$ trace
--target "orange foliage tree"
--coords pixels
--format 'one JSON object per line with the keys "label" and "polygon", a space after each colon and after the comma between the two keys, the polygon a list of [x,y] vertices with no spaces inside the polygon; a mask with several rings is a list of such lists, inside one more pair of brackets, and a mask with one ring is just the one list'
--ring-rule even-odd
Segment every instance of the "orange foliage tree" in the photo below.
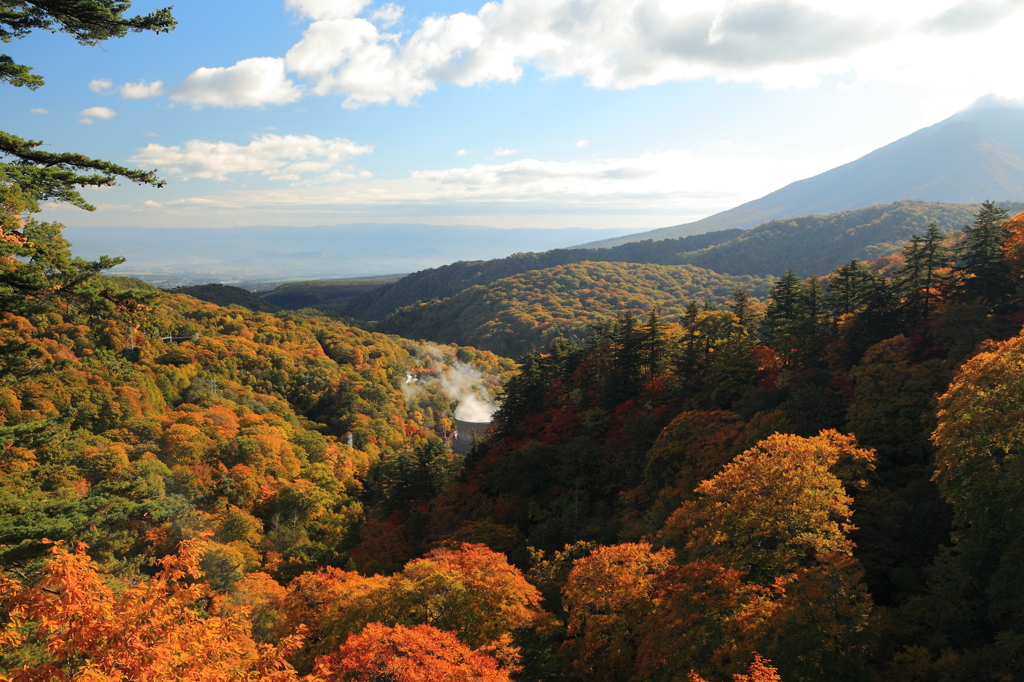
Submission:
{"label": "orange foliage tree", "polygon": [[188,680],[208,682],[236,679],[265,682],[289,682],[297,678],[283,656],[298,643],[298,637],[287,637],[276,646],[258,644],[252,639],[246,614],[222,611],[216,601],[208,608],[209,593],[199,569],[205,543],[202,539],[182,542],[178,553],[160,560],[161,570],[155,577],[116,593],[99,574],[97,565],[86,555],[83,543],[71,553],[56,543],[39,579],[29,586],[10,578],[0,578],[0,595],[5,623],[0,638],[0,654],[11,672],[0,677],[5,682],[54,682],[73,679],[91,682]]}
{"label": "orange foliage tree", "polygon": [[857,447],[854,438],[829,430],[811,438],[780,434],[772,435],[738,457],[717,475],[697,487],[700,500],[685,502],[670,519],[666,529],[686,539],[685,550],[689,558],[712,558],[730,567],[748,572],[748,578],[766,584],[798,567],[813,565],[822,552],[852,553],[854,543],[846,536],[852,528],[852,499],[845,490],[841,478],[859,480],[873,464],[874,453]]}
{"label": "orange foliage tree", "polygon": [[577,678],[591,680],[627,680],[631,677],[637,632],[644,618],[654,606],[652,599],[656,579],[668,566],[675,553],[669,549],[653,552],[650,545],[630,543],[599,548],[588,556],[576,562],[565,585],[563,602],[568,612],[568,639],[561,650]]}
{"label": "orange foliage tree", "polygon": [[[931,438],[937,447],[935,481],[954,513],[954,549],[939,565],[944,572],[970,576],[972,589],[954,598],[958,609],[966,607],[979,614],[988,632],[997,632],[1005,645],[1020,641],[1024,630],[1024,586],[1019,576],[1024,544],[1020,531],[1024,518],[1024,417],[1024,334],[992,346],[965,363],[947,392],[939,400],[938,426]],[[949,590],[940,576],[933,590],[942,593]],[[955,632],[963,625],[951,621],[942,628]],[[1015,643],[1018,653],[1024,647]]]}
{"label": "orange foliage tree", "polygon": [[389,627],[427,625],[451,632],[470,648],[491,650],[506,667],[514,667],[519,651],[512,644],[512,632],[521,627],[545,623],[545,613],[539,608],[540,594],[504,556],[482,545],[463,543],[459,549],[438,548],[423,558],[409,562],[401,573],[391,576],[365,576],[332,568],[304,574],[292,581],[283,600],[270,606],[278,615],[272,636],[283,637],[301,625],[308,626],[307,646],[290,658],[302,672],[309,670],[316,656],[335,652],[346,637],[359,632],[372,623],[380,623]]}
{"label": "orange foliage tree", "polygon": [[391,583],[379,593],[372,595],[376,608],[370,612],[372,618],[386,622],[409,624],[429,624],[442,629],[456,632],[461,640],[472,647],[494,645],[508,638],[512,630],[532,623],[541,615],[539,591],[525,579],[521,571],[508,563],[505,556],[479,544],[463,543],[459,549],[439,548],[428,553],[426,557],[409,562],[401,573],[393,577]]}
{"label": "orange foliage tree", "polygon": [[[673,629],[707,630],[709,637],[700,640],[691,664],[678,657],[684,646],[673,646],[658,629],[671,615],[654,611],[647,634],[650,642],[640,649],[654,675],[666,656],[658,651],[675,651],[676,666],[717,667],[716,660],[737,660],[727,652],[741,641],[772,655],[790,679],[841,679],[857,674],[871,630],[871,601],[863,583],[863,570],[853,554],[851,498],[843,484],[858,485],[873,464],[873,452],[858,448],[854,438],[830,430],[812,438],[776,434],[758,443],[696,489],[701,498],[684,503],[670,519],[662,536],[676,544],[684,560],[719,571],[672,572],[663,583],[665,610],[678,603],[683,621],[702,611],[693,606],[707,603],[715,610],[728,607],[725,616],[698,617],[692,625]],[[683,633],[679,640],[693,639],[692,633]],[[743,614],[757,614],[752,620]],[[743,597],[742,590],[754,591]]]}
{"label": "orange foliage tree", "polygon": [[366,614],[376,600],[375,594],[379,594],[389,583],[390,579],[382,576],[368,577],[331,567],[317,571],[306,572],[292,580],[282,598],[255,612],[257,616],[271,611],[276,617],[271,633],[271,641],[282,638],[304,626],[308,629],[302,649],[293,653],[290,659],[297,669],[305,672],[311,669],[315,656],[336,650],[339,642],[348,634],[359,631],[368,621]]}
{"label": "orange foliage tree", "polygon": [[769,620],[779,607],[777,600],[785,588],[778,584],[769,588],[743,581],[744,573],[711,561],[699,560],[670,567],[659,577],[654,595],[655,606],[642,625],[639,639],[634,680],[648,682],[683,682],[694,669],[710,674],[740,670],[768,628]]}
{"label": "orange foliage tree", "polygon": [[[747,674],[736,673],[732,675],[734,682],[782,682],[782,679],[775,668],[771,666],[771,662],[755,653],[754,661],[751,664]],[[707,682],[701,677],[692,671],[689,675],[688,682]]]}
{"label": "orange foliage tree", "polygon": [[399,625],[393,628],[372,622],[360,633],[349,636],[338,652],[318,658],[315,675],[321,679],[342,682],[374,682],[385,680],[392,682],[511,682],[508,672],[499,668],[497,661],[491,656],[471,649],[449,632],[442,631],[428,625],[419,625],[409,628]]}

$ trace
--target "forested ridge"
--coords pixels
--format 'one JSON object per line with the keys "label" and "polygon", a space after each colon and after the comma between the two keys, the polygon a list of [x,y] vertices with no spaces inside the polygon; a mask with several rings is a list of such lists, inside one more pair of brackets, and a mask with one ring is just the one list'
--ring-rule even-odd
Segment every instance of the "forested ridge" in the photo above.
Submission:
{"label": "forested ridge", "polygon": [[[609,248],[559,249],[541,253],[523,253],[488,261],[464,261],[407,275],[395,282],[352,295],[352,290],[341,291],[338,301],[331,300],[323,282],[296,283],[285,285],[292,295],[307,291],[311,297],[301,299],[302,306],[289,303],[287,298],[278,298],[276,290],[263,295],[273,302],[288,308],[329,306],[332,313],[360,320],[379,320],[403,307],[451,297],[466,289],[532,271],[586,261],[672,265],[689,264],[721,273],[765,277],[791,269],[805,276],[823,275],[849,259],[871,260],[898,252],[912,234],[920,233],[933,221],[944,231],[956,231],[971,220],[979,206],[903,201],[823,216],[813,216],[768,222],[749,230],[732,229],[679,238],[633,242]],[[1013,213],[1024,209],[1024,205],[1005,204]]]}
{"label": "forested ridge", "polygon": [[445,343],[453,341],[517,358],[534,349],[547,349],[553,340],[559,338],[581,340],[589,335],[592,325],[627,311],[637,315],[656,307],[667,321],[678,321],[684,314],[688,301],[703,299],[720,306],[737,287],[745,288],[755,297],[765,297],[772,278],[721,275],[695,267],[584,261],[578,263],[525,272],[484,285],[473,286],[443,300],[405,307],[389,315],[376,326],[380,331]]}
{"label": "forested ridge", "polygon": [[[499,280],[531,271],[588,261],[667,264],[679,263],[678,254],[695,251],[726,242],[740,234],[741,230],[727,230],[719,232],[656,242],[647,240],[608,249],[557,249],[540,253],[517,253],[505,258],[486,261],[461,261],[448,265],[411,274],[397,281],[356,297],[339,310],[342,315],[362,320],[378,320],[398,309],[411,304],[447,298],[471,287],[488,285]],[[296,289],[302,285],[290,285]]]}

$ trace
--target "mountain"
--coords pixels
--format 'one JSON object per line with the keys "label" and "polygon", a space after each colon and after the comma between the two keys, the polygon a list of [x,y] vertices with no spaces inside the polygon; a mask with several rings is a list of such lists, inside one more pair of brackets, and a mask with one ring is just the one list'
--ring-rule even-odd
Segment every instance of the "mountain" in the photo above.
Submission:
{"label": "mountain", "polygon": [[655,306],[665,321],[678,321],[690,300],[707,300],[720,307],[737,287],[742,287],[757,298],[765,297],[773,280],[769,277],[728,276],[687,265],[668,266],[653,264],[590,262],[586,261],[517,274],[485,285],[472,286],[449,298],[402,308],[381,321],[377,327],[378,331],[445,344],[456,342],[510,357],[519,357],[533,349],[544,349],[556,338],[582,339],[586,337],[592,324],[628,311],[642,316]]}
{"label": "mountain", "polygon": [[989,200],[1024,200],[1024,106],[987,96],[968,108],[934,125],[917,131],[853,161],[813,177],[792,183],[763,197],[695,222],[587,244],[591,247],[607,247],[644,239],[656,240],[731,228],[746,229],[770,220],[844,211],[903,200],[969,204]]}
{"label": "mountain", "polygon": [[464,225],[384,224],[361,224],[306,227],[259,226],[215,229],[187,228],[141,228],[67,227],[64,236],[73,243],[75,254],[92,259],[100,255],[123,256],[128,261],[114,270],[116,274],[138,276],[165,287],[207,283],[212,281],[279,280],[358,276],[411,272],[460,260],[492,259],[523,251],[543,251],[570,246],[604,236],[621,236],[637,231],[633,229],[606,230],[582,228],[549,229],[533,228],[503,229]]}
{"label": "mountain", "polygon": [[[695,252],[679,255],[679,261],[723,273],[754,276],[781,275],[785,270],[792,269],[802,276],[825,275],[850,259],[871,260],[897,252],[914,234],[922,235],[932,222],[945,232],[960,230],[971,221],[980,206],[972,205],[901,201],[890,204],[831,214],[769,221],[742,233],[736,239]],[[999,205],[1014,214],[1024,211],[1024,202],[1004,202]]]}
{"label": "mountain", "polygon": [[[933,221],[946,232],[958,230],[972,221],[979,205],[905,201],[828,215],[771,221],[750,230],[731,229],[686,237],[639,241],[602,249],[560,249],[542,253],[522,253],[489,261],[458,262],[438,268],[423,270],[378,286],[368,282],[362,290],[320,282],[291,283],[263,295],[283,308],[314,307],[328,313],[364,320],[380,320],[399,308],[451,297],[468,288],[491,283],[526,272],[586,261],[670,265],[688,264],[731,275],[777,276],[792,268],[803,276],[827,273],[852,258],[872,260],[898,251],[913,234],[922,234]],[[1000,204],[1013,214],[1024,210],[1024,202]]]}

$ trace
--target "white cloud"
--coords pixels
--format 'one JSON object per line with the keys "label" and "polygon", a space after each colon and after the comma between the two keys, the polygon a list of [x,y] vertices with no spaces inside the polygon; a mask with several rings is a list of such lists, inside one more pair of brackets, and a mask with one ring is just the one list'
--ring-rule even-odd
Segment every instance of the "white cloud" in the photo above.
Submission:
{"label": "white cloud", "polygon": [[41,114],[48,114],[49,112],[47,109],[43,108],[34,108],[30,110],[30,113]]}
{"label": "white cloud", "polygon": [[[878,75],[876,54],[894,52],[933,79],[943,71],[933,64],[952,52],[978,75],[978,63],[1002,72],[987,79],[984,88],[968,78],[963,86],[980,94],[994,82],[1016,80],[971,53],[951,50],[950,40],[960,35],[976,38],[974,45],[992,51],[991,33],[1019,15],[1023,0],[858,0],[687,0],[497,0],[485,3],[478,12],[428,16],[412,32],[387,32],[402,17],[403,8],[391,2],[373,10],[368,0],[285,0],[286,6],[311,22],[300,39],[283,58],[262,57],[241,61],[231,67],[200,68],[173,90],[172,98],[196,106],[259,106],[292,102],[302,94],[302,88],[288,80],[289,73],[308,81],[313,94],[343,96],[345,108],[393,102],[406,106],[444,81],[465,87],[483,83],[518,80],[528,64],[550,77],[581,77],[592,87],[622,89],[673,81],[709,79],[761,83],[770,88],[815,86],[827,75],[843,74],[848,81],[866,77],[900,80],[900,64],[888,63],[889,74]],[[1001,48],[1002,65],[1017,62],[1009,45]]]}
{"label": "white cloud", "polygon": [[115,111],[107,107],[99,106],[95,106],[83,110],[78,114],[81,116],[93,119],[109,119],[113,118],[117,115]]}
{"label": "white cloud", "polygon": [[90,90],[96,93],[101,93],[112,88],[113,84],[111,80],[107,79],[94,79],[89,82],[88,86]]}
{"label": "white cloud", "polygon": [[[321,139],[311,135],[304,136],[267,134],[254,138],[247,146],[222,141],[216,142],[191,140],[180,146],[168,146],[152,143],[140,150],[130,160],[142,167],[158,167],[168,173],[185,178],[203,178],[224,181],[233,173],[257,172],[274,180],[328,182],[359,177],[343,162],[352,157],[373,152],[373,146],[359,145],[345,138]],[[315,175],[311,180],[303,176]]]}
{"label": "white cloud", "polygon": [[259,57],[242,60],[230,67],[200,68],[172,89],[171,100],[188,104],[197,109],[206,106],[230,108],[290,103],[299,98],[302,92],[287,76],[283,58]]}
{"label": "white cloud", "polygon": [[81,118],[80,120],[79,118],[79,123],[89,125],[93,124],[94,122],[92,119],[88,118]]}
{"label": "white cloud", "polygon": [[589,140],[580,140],[575,143],[575,144],[578,148],[582,148],[588,146],[589,144]]}
{"label": "white cloud", "polygon": [[141,79],[134,83],[126,83],[119,88],[122,97],[128,99],[140,99],[158,96],[164,94],[164,83],[160,80],[149,82]]}
{"label": "white cloud", "polygon": [[372,13],[370,17],[371,21],[379,25],[383,28],[389,28],[397,23],[401,18],[404,12],[404,8],[393,3],[387,3]]}
{"label": "white cloud", "polygon": [[963,0],[920,23],[924,31],[948,35],[980,31],[990,28],[1020,8],[1020,0]]}
{"label": "white cloud", "polygon": [[464,156],[468,154],[467,150],[463,149],[461,149],[456,152],[457,157],[458,156]]}
{"label": "white cloud", "polygon": [[487,3],[476,15],[462,13],[427,17],[407,40],[381,31],[369,20],[359,17],[365,2],[341,2],[327,8],[325,0],[291,0],[290,5],[314,21],[286,57],[288,69],[312,81],[317,94],[344,94],[346,107],[393,101],[403,105],[436,88],[439,80],[467,86],[485,82],[518,80],[524,64],[532,64],[552,76],[582,76],[595,87],[626,88],[667,81],[711,77],[756,79],[751,73],[779,65],[801,64],[849,55],[860,48],[890,38],[893,29],[880,19],[846,10],[837,2],[818,3],[834,6],[823,10],[791,0],[695,0],[686,4],[664,0],[592,0],[582,5],[578,0],[507,0]]}
{"label": "white cloud", "polygon": [[499,147],[493,152],[497,156],[508,156],[516,154],[520,151],[516,149],[506,149]]}
{"label": "white cloud", "polygon": [[[415,171],[400,179],[375,179],[338,165],[318,182],[306,182],[285,188],[237,189],[218,194],[161,202],[168,211],[201,211],[203,218],[224,214],[246,217],[255,224],[270,214],[280,216],[290,224],[301,224],[303,215],[356,214],[388,217],[438,215],[562,214],[562,226],[575,224],[569,216],[575,213],[606,214],[689,215],[696,219],[763,195],[786,183],[846,162],[863,151],[809,155],[777,154],[702,156],[679,149],[626,158],[563,162],[524,159],[508,162]],[[292,161],[227,144],[223,150],[210,149],[211,143],[190,143],[180,148],[162,148],[152,144],[132,160],[146,167],[176,165],[174,172],[214,178],[233,172],[258,171],[269,177],[293,173]],[[308,167],[315,174],[314,163]]]}

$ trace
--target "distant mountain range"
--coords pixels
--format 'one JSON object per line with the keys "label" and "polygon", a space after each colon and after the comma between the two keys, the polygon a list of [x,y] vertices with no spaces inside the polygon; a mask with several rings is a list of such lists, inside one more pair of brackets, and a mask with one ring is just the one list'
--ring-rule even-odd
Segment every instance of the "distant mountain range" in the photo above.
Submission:
{"label": "distant mountain range", "polygon": [[987,96],[964,110],[932,126],[922,129],[853,161],[813,177],[792,183],[761,198],[695,222],[584,244],[588,247],[607,247],[645,239],[658,240],[733,228],[747,229],[771,220],[833,213],[904,200],[966,204],[974,204],[985,200],[1024,201],[1024,106]]}
{"label": "distant mountain range", "polygon": [[[689,300],[708,300],[719,305],[733,288],[740,286],[762,299],[774,278],[790,268],[802,276],[824,275],[852,258],[869,261],[898,252],[913,234],[923,234],[931,222],[950,233],[971,222],[980,206],[904,201],[838,213],[770,221],[750,230],[723,230],[700,235],[656,241],[646,240],[604,249],[559,249],[541,253],[522,253],[487,261],[463,261],[393,279],[386,277],[295,282],[256,295],[243,289],[215,284],[172,290],[223,305],[238,304],[257,310],[316,308],[327,314],[360,320],[382,331],[444,343],[455,341],[514,356],[534,347],[542,348],[557,335],[582,336],[594,320],[628,310],[641,314],[655,304],[666,316],[678,315]],[[1024,211],[1024,202],[1002,204],[1012,215]]]}
{"label": "distant mountain range", "polygon": [[127,262],[112,271],[118,275],[135,275],[165,287],[221,281],[306,279],[406,273],[457,261],[501,258],[517,252],[551,250],[606,236],[621,236],[638,231],[626,228],[609,230],[581,228],[552,229],[526,228],[503,229],[462,225],[389,224],[362,224],[304,227],[259,226],[216,229],[187,228],[67,227],[64,234],[73,245],[75,254],[89,259],[102,255],[126,256]]}
{"label": "distant mountain range", "polygon": [[[603,249],[562,249],[541,253],[523,253],[489,261],[460,262],[411,274],[394,282],[370,288],[354,296],[339,288],[336,302],[325,296],[329,290],[311,283],[289,285],[290,296],[272,299],[283,308],[312,306],[360,320],[382,320],[397,309],[452,297],[467,289],[487,287],[505,278],[580,262],[608,262],[675,266],[688,265],[723,275],[761,278],[781,275],[790,268],[802,276],[825,275],[852,258],[869,261],[898,252],[913,234],[923,234],[931,222],[945,232],[955,231],[970,223],[980,206],[903,201],[833,214],[771,221],[750,230],[723,230],[706,234],[657,241],[645,240]],[[308,289],[324,297],[321,302],[309,302],[297,296]],[[1012,215],[1024,211],[1024,203],[1002,203]],[[399,334],[397,321],[388,328]],[[289,304],[289,298],[302,305]]]}

